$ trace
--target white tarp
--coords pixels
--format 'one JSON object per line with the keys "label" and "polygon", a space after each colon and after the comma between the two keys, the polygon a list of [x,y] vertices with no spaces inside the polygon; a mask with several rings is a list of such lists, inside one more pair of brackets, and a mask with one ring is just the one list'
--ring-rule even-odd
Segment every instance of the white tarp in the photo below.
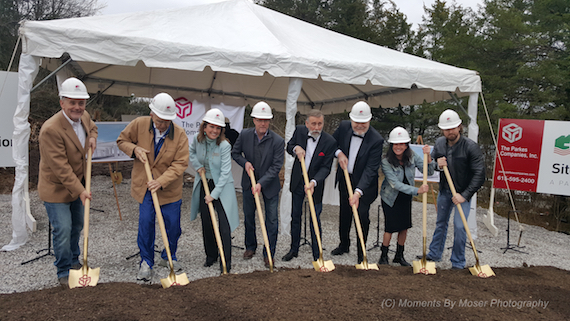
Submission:
{"label": "white tarp", "polygon": [[[235,106],[251,105],[262,99],[278,110],[283,111],[290,107],[290,78],[302,80],[302,86],[295,103],[299,112],[306,113],[312,108],[320,108],[325,114],[347,110],[358,100],[367,100],[371,106],[393,107],[449,99],[449,91],[463,97],[481,91],[481,81],[477,72],[446,65],[379,46],[336,33],[279,13],[244,0],[235,0],[179,9],[43,21],[27,21],[21,24],[22,52],[19,71],[20,83],[26,84],[19,93],[21,116],[15,119],[19,126],[28,126],[29,94],[40,60],[44,68],[53,70],[62,65],[64,52],[73,60],[66,68],[85,82],[90,93],[101,91],[111,95],[149,97],[163,91],[192,100]],[[15,190],[19,180],[27,182],[27,163],[25,170],[17,168]],[[27,148],[28,137],[24,131],[13,139]],[[288,125],[286,135],[292,135],[292,126]]]}

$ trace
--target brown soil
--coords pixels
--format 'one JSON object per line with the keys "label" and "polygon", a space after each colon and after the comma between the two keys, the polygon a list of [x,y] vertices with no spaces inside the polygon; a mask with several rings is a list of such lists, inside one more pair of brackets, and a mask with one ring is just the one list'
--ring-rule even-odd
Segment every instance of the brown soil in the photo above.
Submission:
{"label": "brown soil", "polygon": [[395,267],[381,267],[379,271],[358,270],[351,266],[337,266],[335,272],[321,273],[304,269],[282,270],[272,273],[265,271],[246,274],[222,276],[194,281],[185,286],[164,289],[157,285],[150,286],[132,283],[103,283],[91,288],[79,288],[71,290],[59,288],[0,296],[0,320],[172,320],[176,319],[225,320],[263,319],[274,320],[380,319],[397,320],[566,320],[570,314],[570,272],[550,267],[494,268],[497,277],[484,279],[473,276],[466,270],[438,270],[436,275],[413,275],[411,268]]}

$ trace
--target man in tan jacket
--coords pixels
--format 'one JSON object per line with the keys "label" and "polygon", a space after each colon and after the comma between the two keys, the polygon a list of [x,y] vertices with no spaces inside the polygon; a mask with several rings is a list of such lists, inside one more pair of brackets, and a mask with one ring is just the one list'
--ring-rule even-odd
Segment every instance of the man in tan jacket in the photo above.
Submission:
{"label": "man in tan jacket", "polygon": [[38,188],[39,197],[44,203],[53,231],[53,246],[56,259],[54,264],[57,268],[57,275],[61,286],[68,287],[69,268],[79,269],[81,265],[78,258],[80,253],[79,240],[84,222],[84,201],[92,198],[84,186],[84,177],[86,162],[85,156],[89,148],[95,149],[98,134],[96,125],[85,110],[86,101],[89,97],[85,85],[79,80],[75,78],[70,78],[61,83],[60,98],[61,110],[45,122],[41,128],[39,138],[40,158]]}
{"label": "man in tan jacket", "polygon": [[[128,155],[135,158],[131,178],[131,195],[139,204],[139,226],[137,242],[140,250],[141,258],[137,280],[150,281],[152,277],[152,270],[154,263],[155,212],[151,195],[151,191],[156,192],[160,203],[161,210],[164,220],[175,271],[183,269],[176,259],[177,242],[181,234],[180,219],[183,178],[183,173],[187,169],[189,160],[189,148],[188,141],[185,131],[180,127],[172,122],[176,116],[176,108],[175,103],[171,96],[165,93],[160,93],[153,98],[149,105],[151,112],[150,116],[136,118],[121,133],[117,141],[119,148]],[[154,180],[148,181],[143,164],[148,160]],[[168,266],[167,251],[163,250],[161,254],[160,266]]]}

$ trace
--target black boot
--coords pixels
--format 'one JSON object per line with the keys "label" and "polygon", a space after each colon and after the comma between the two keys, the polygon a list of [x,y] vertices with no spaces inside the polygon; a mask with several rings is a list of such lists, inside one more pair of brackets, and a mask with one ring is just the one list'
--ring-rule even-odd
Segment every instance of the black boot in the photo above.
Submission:
{"label": "black boot", "polygon": [[388,255],[389,247],[390,246],[386,246],[382,245],[381,247],[381,251],[382,251],[380,259],[379,258],[378,264],[384,265],[388,265],[389,263]]}
{"label": "black boot", "polygon": [[403,255],[404,249],[404,245],[397,244],[397,249],[396,254],[394,258],[393,263],[398,263],[402,266],[411,266],[411,264],[406,261],[405,260]]}

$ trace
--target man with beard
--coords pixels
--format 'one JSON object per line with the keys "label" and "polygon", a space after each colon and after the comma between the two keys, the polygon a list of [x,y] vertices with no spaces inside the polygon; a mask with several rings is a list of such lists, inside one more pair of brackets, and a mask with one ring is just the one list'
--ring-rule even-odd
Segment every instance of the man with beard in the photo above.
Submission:
{"label": "man with beard", "polygon": [[462,121],[456,112],[448,109],[440,115],[438,125],[444,136],[437,139],[431,155],[433,159],[437,160],[437,169],[441,171],[447,165],[457,192],[456,196],[453,196],[446,178],[440,175],[440,191],[437,201],[438,206],[436,226],[427,256],[428,261],[441,261],[446,239],[449,220],[452,210],[456,208],[454,218],[454,243],[451,257],[452,269],[463,269],[465,265],[465,253],[466,233],[459,213],[455,205],[461,205],[467,220],[470,209],[470,201],[472,197],[483,184],[485,179],[485,170],[484,157],[477,143],[464,137],[461,133],[462,129]]}
{"label": "man with beard", "polygon": [[[305,125],[298,125],[291,139],[287,144],[287,152],[295,158],[292,171],[290,189],[292,196],[291,247],[288,253],[281,259],[284,261],[289,261],[298,256],[300,242],[302,207],[306,192],[309,191],[313,196],[316,214],[320,232],[322,233],[320,220],[320,216],[322,209],[322,200],[325,180],[330,172],[336,148],[336,142],[334,138],[326,132],[322,132],[324,121],[324,116],[320,110],[313,109],[309,113]],[[313,259],[316,261],[319,257],[319,251],[312,220],[310,226],[311,230]],[[308,176],[310,181],[308,186],[304,185],[304,181],[300,161],[302,157],[305,161]]]}
{"label": "man with beard", "polygon": [[[370,106],[365,101],[359,101],[353,106],[349,116],[351,120],[343,120],[333,135],[337,142],[338,146],[336,153],[339,165],[337,169],[337,183],[339,183],[340,201],[339,229],[340,245],[331,252],[332,255],[341,255],[349,252],[350,242],[349,236],[353,218],[351,206],[356,205],[363,233],[364,243],[366,244],[370,223],[369,214],[370,205],[378,197],[378,172],[381,161],[382,148],[384,139],[375,129],[370,127],[370,121],[372,117]],[[354,191],[353,196],[349,199],[344,173],[344,168],[348,171]],[[357,245],[358,251],[358,263],[362,263],[363,255],[361,247]]]}

